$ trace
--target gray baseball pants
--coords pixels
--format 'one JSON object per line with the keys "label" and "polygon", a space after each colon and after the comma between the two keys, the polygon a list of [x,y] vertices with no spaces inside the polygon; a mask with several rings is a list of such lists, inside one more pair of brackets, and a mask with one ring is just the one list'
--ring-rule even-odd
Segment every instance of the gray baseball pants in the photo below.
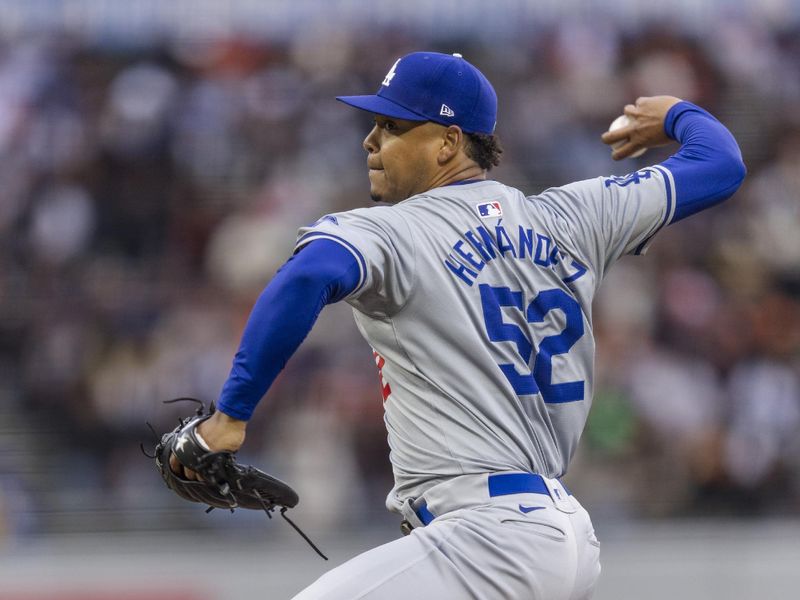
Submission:
{"label": "gray baseball pants", "polygon": [[429,489],[421,498],[406,503],[403,514],[414,527],[409,535],[368,551],[325,574],[293,600],[583,600],[591,598],[600,572],[599,545],[588,513],[558,480],[516,472],[510,473],[467,475],[455,478]]}

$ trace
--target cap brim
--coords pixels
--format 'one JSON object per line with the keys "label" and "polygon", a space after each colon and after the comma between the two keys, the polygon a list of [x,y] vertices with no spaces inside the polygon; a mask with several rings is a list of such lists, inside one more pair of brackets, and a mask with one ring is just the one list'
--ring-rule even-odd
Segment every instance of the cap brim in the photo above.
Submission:
{"label": "cap brim", "polygon": [[384,116],[414,121],[428,121],[429,118],[412,111],[393,101],[377,95],[360,95],[356,96],[338,96],[336,99],[346,104],[359,109]]}

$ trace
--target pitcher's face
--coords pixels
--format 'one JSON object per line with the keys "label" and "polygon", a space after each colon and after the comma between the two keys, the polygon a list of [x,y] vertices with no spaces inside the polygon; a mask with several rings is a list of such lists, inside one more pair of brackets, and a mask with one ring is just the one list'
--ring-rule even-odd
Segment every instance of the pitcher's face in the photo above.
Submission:
{"label": "pitcher's face", "polygon": [[362,143],[368,153],[367,162],[369,170],[370,194],[374,201],[395,203],[430,189],[439,168],[437,157],[442,144],[442,133],[444,127],[433,122],[403,120],[375,114],[375,125]]}

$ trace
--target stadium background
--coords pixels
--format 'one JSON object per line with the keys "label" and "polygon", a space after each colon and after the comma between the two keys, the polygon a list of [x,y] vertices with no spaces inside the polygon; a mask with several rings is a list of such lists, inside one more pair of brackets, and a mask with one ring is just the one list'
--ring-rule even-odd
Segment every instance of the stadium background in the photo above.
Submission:
{"label": "stadium background", "polygon": [[[621,174],[666,157],[669,150],[652,151],[636,161],[613,163],[598,137],[624,104],[641,95],[670,93],[706,106],[734,131],[750,174],[733,201],[663,232],[645,258],[625,258],[613,269],[595,306],[599,389],[581,449],[566,480],[592,514],[604,547],[605,572],[597,598],[794,598],[800,583],[800,228],[800,2],[675,1],[659,8],[643,1],[577,2],[382,1],[80,2],[6,0],[0,9],[0,598],[19,600],[287,597],[326,568],[286,525],[255,514],[206,514],[171,497],[137,445],[152,438],[144,421],[166,430],[185,409],[161,406],[160,400],[185,395],[211,400],[219,393],[252,302],[290,251],[296,229],[326,213],[368,204],[362,140],[370,118],[340,106],[332,96],[374,90],[396,57],[418,48],[460,53],[487,73],[499,93],[499,133],[507,152],[493,177],[530,192],[601,174]],[[293,483],[303,499],[296,518],[337,562],[398,534],[397,520],[382,508],[390,482],[377,372],[345,306],[330,306],[255,415],[242,456]]]}

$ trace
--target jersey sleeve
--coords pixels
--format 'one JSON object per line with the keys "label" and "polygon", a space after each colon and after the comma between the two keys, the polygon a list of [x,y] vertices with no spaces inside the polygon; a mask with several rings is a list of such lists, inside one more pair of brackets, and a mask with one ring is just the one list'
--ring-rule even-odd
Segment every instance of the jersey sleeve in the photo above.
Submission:
{"label": "jersey sleeve", "polygon": [[640,170],[624,176],[601,177],[577,182],[558,188],[548,189],[537,198],[549,206],[568,229],[571,245],[591,263],[604,269],[624,254],[641,254],[645,252],[654,235],[672,219],[675,211],[675,190],[673,178],[668,169],[659,165]]}
{"label": "jersey sleeve", "polygon": [[656,231],[666,225],[711,207],[732,196],[740,186],[747,172],[737,143],[730,131],[708,112],[690,102],[680,101],[672,106],[665,117],[664,133],[681,144],[679,151],[662,163],[621,177],[613,176],[580,182],[545,192],[542,197],[558,214],[576,245],[591,263],[604,268],[624,253],[643,254]]}
{"label": "jersey sleeve", "polygon": [[359,266],[359,280],[354,290],[343,299],[359,311],[374,316],[391,316],[404,306],[413,289],[415,268],[415,249],[411,230],[401,216],[393,214],[393,207],[379,206],[326,215],[313,224],[299,229],[295,252],[313,240],[326,239],[340,244],[354,256]]}

